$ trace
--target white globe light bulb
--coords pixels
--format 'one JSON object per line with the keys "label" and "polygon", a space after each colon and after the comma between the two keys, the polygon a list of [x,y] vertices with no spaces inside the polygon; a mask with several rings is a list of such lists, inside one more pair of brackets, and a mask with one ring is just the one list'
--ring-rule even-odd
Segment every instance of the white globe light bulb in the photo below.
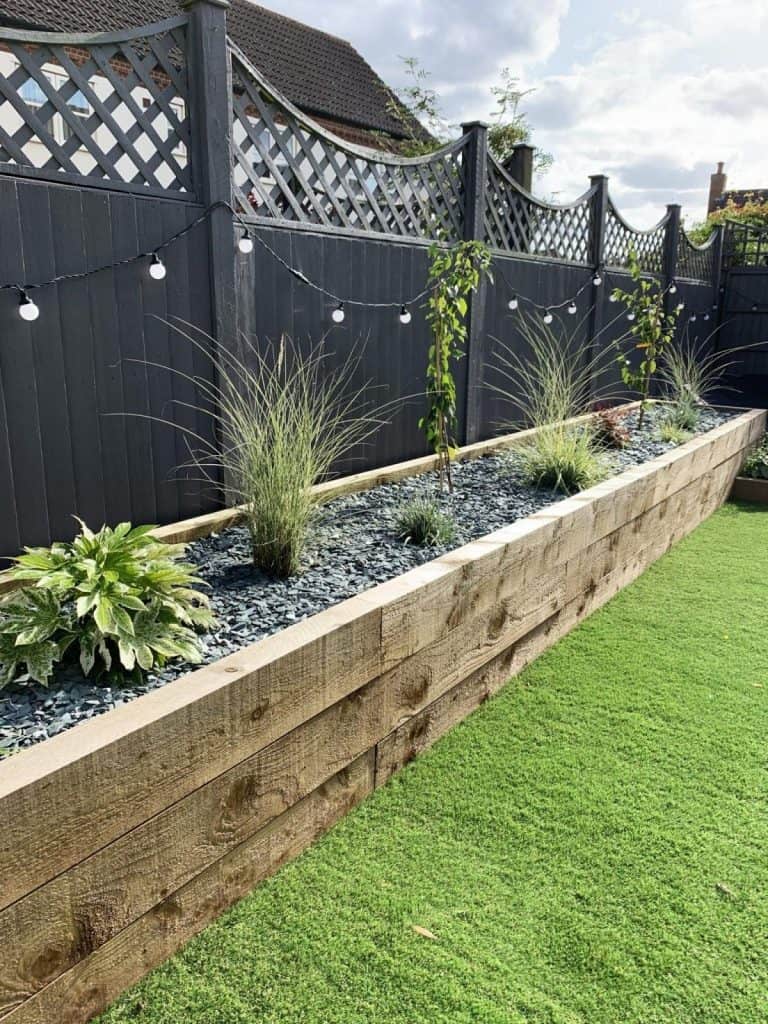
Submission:
{"label": "white globe light bulb", "polygon": [[550,324],[553,320],[553,316],[551,312],[547,311],[544,316],[543,320],[545,324]]}
{"label": "white globe light bulb", "polygon": [[577,311],[577,307],[575,302],[571,302],[567,307],[567,311],[569,315],[575,315]]}
{"label": "white globe light bulb", "polygon": [[618,301],[618,297],[616,294],[612,293],[611,294],[608,300],[612,303],[614,303]]}
{"label": "white globe light bulb", "polygon": [[241,253],[246,254],[250,254],[253,250],[253,242],[249,235],[246,233],[238,240],[238,248]]}
{"label": "white globe light bulb", "polygon": [[342,323],[345,318],[345,313],[342,305],[340,304],[332,313],[332,320],[336,323]]}
{"label": "white globe light bulb", "polygon": [[594,275],[592,282],[595,287],[602,285],[602,277],[599,272]]}
{"label": "white globe light bulb", "polygon": [[514,311],[518,309],[519,302],[517,297],[512,297],[508,302],[508,308],[510,311]]}
{"label": "white globe light bulb", "polygon": [[152,256],[152,261],[149,268],[149,274],[153,279],[158,281],[163,280],[166,276],[167,271],[165,266],[161,259],[156,254]]}
{"label": "white globe light bulb", "polygon": [[408,310],[406,306],[402,306],[399,316],[400,324],[406,325],[410,323],[412,318],[410,311]]}
{"label": "white globe light bulb", "polygon": [[627,315],[627,320],[632,321],[634,321],[636,316],[634,312],[629,312]]}
{"label": "white globe light bulb", "polygon": [[669,292],[670,294],[674,294],[677,292],[677,288],[676,283],[672,282],[669,287]]}
{"label": "white globe light bulb", "polygon": [[19,306],[19,314],[22,319],[27,322],[32,322],[38,319],[40,314],[39,307],[30,299],[24,294]]}

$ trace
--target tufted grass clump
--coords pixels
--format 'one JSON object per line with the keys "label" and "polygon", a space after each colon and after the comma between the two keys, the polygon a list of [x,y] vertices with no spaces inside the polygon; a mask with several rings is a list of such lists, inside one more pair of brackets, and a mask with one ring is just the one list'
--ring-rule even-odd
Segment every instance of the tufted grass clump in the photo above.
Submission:
{"label": "tufted grass clump", "polygon": [[209,339],[199,340],[182,328],[176,328],[213,364],[215,382],[193,381],[207,404],[196,407],[198,412],[212,419],[217,442],[192,447],[204,439],[186,430],[191,450],[190,466],[199,470],[203,479],[215,484],[220,477],[225,483],[228,499],[240,505],[250,536],[254,566],[270,576],[285,579],[298,571],[318,502],[312,486],[330,476],[335,464],[353,448],[365,442],[384,422],[367,398],[368,382],[356,383],[361,355],[356,350],[335,365],[323,341],[305,350],[284,335],[278,344],[260,346],[242,337],[238,354],[209,345]]}
{"label": "tufted grass clump", "polygon": [[396,514],[395,527],[396,536],[403,542],[426,547],[437,547],[449,545],[456,538],[456,527],[450,516],[440,510],[436,501],[427,498],[412,499],[402,506]]}
{"label": "tufted grass clump", "polygon": [[609,476],[613,467],[610,459],[597,448],[592,431],[586,428],[561,424],[554,424],[540,428],[532,440],[514,451],[512,457],[513,463],[522,474],[524,480],[533,487],[557,491],[566,495],[571,495],[588,488]]}
{"label": "tufted grass clump", "polygon": [[670,420],[666,420],[661,423],[658,428],[658,436],[661,441],[678,445],[682,444],[691,439],[692,433],[682,428]]}
{"label": "tufted grass clump", "polygon": [[690,433],[695,432],[700,424],[702,407],[691,395],[683,395],[665,408],[662,414],[662,425],[668,425],[682,431]]}

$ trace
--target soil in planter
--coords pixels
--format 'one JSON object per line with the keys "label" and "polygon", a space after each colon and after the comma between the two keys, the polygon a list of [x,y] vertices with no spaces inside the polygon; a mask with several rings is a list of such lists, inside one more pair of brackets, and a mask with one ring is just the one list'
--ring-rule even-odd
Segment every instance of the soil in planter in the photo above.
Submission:
{"label": "soil in planter", "polygon": [[[400,542],[394,535],[394,518],[399,507],[411,498],[437,495],[435,474],[427,474],[332,500],[319,509],[300,574],[286,580],[271,580],[253,569],[247,529],[237,526],[188,545],[187,558],[199,565],[202,577],[208,582],[218,627],[204,638],[204,663],[209,663],[443,554],[447,547],[420,548]],[[189,666],[181,662],[169,665],[162,673],[149,675],[142,684],[104,687],[87,680],[73,668],[58,672],[49,688],[13,685],[0,696],[0,754],[34,744],[158,687],[189,671]],[[454,494],[439,496],[440,506],[456,523],[456,537],[450,548],[458,547],[562,499],[562,494],[529,488],[512,468],[508,453],[454,464]],[[635,413],[626,419],[633,436],[628,448],[610,453],[617,472],[655,457],[676,446],[656,439],[658,411],[652,409],[640,434]],[[702,415],[700,432],[715,428],[733,415],[706,409]]]}

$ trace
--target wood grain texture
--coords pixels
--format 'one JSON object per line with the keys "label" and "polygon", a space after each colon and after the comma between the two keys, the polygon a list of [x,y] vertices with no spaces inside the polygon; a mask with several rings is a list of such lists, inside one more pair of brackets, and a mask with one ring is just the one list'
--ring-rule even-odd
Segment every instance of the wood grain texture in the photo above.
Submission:
{"label": "wood grain texture", "polygon": [[[194,879],[165,898],[63,974],[7,1013],[2,1019],[7,1024],[82,1024],[103,1010],[121,992],[169,956],[226,909],[246,895],[258,883],[301,852],[372,791],[374,762],[372,751],[337,774],[260,831],[238,845]],[[27,976],[18,978],[21,989],[27,985]]]}
{"label": "wood grain texture", "polygon": [[285,830],[279,825],[341,773],[368,764],[368,788],[384,781],[642,571],[726,499],[747,448],[765,428],[765,414],[750,413],[660,458],[450,553],[113,712],[0,764],[0,944],[13,953],[0,961],[0,1019],[15,1024],[53,1020],[81,1022],[172,951],[245,889],[212,896],[214,884],[247,849],[269,835],[270,863],[299,850],[325,825]]}
{"label": "wood grain texture", "polygon": [[376,786],[381,785],[495,693],[509,680],[586,617],[609,600],[706,518],[725,500],[733,475],[738,469],[738,455],[715,469],[708,478],[693,482],[661,504],[578,553],[564,568],[565,585],[564,600],[550,616],[541,617],[532,628],[421,711],[405,721],[377,745]]}
{"label": "wood grain texture", "polygon": [[[535,577],[549,552],[558,564],[690,482],[691,478],[746,447],[761,430],[765,414],[748,413],[664,456],[437,559],[211,665],[187,675],[137,701],[21,753],[0,766],[0,848],[1,909],[226,770],[390,668],[451,633],[459,623],[473,620],[508,585],[513,593]],[[102,790],[102,803],[93,807],[93,787]]]}

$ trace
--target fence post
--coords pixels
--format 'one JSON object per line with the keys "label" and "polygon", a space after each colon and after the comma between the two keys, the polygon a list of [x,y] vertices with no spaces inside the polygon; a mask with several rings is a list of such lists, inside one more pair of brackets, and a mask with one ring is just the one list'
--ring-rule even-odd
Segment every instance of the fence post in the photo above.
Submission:
{"label": "fence post", "polygon": [[[181,5],[189,17],[188,40],[188,77],[190,120],[192,130],[191,153],[193,183],[199,203],[207,207],[219,202],[231,203],[231,137],[232,105],[231,76],[227,43],[226,0],[182,0]],[[237,336],[235,292],[235,241],[233,219],[228,209],[221,207],[212,211],[209,220],[209,256],[213,335],[218,345],[230,351]]]}
{"label": "fence post", "polygon": [[[712,306],[715,313],[715,321],[718,328],[722,325],[724,306],[723,296],[721,290],[724,279],[725,241],[725,224],[719,224],[716,228],[716,236],[712,246],[712,267],[713,271],[712,282],[713,293],[712,298]],[[716,335],[715,346],[717,350],[719,343],[719,329]]]}
{"label": "fence post", "polygon": [[[604,175],[591,175],[589,184],[595,189],[591,202],[591,210],[589,234],[589,260],[593,275],[593,282],[589,289],[591,310],[588,322],[588,330],[586,350],[588,361],[594,368],[597,355],[597,339],[603,327],[604,295],[607,285],[604,265],[605,261],[605,233],[608,205],[608,178]],[[597,388],[596,376],[593,372],[592,393],[596,398]],[[593,283],[599,276],[600,284]]]}
{"label": "fence post", "polygon": [[512,152],[505,162],[505,168],[512,178],[526,191],[532,192],[534,147],[524,143],[514,145]]}
{"label": "fence post", "polygon": [[[471,444],[480,438],[482,389],[484,361],[483,328],[487,288],[485,279],[481,277],[477,291],[468,297],[466,354],[467,360],[467,373],[463,443]],[[471,122],[462,125],[462,133],[470,136],[464,153],[465,165],[465,189],[464,240],[485,241],[484,213],[487,184],[487,137],[488,125],[482,122]]]}
{"label": "fence post", "polygon": [[668,219],[666,224],[664,240],[662,284],[665,290],[665,311],[669,312],[674,301],[668,290],[676,276],[681,220],[681,206],[677,204],[667,204]]}

